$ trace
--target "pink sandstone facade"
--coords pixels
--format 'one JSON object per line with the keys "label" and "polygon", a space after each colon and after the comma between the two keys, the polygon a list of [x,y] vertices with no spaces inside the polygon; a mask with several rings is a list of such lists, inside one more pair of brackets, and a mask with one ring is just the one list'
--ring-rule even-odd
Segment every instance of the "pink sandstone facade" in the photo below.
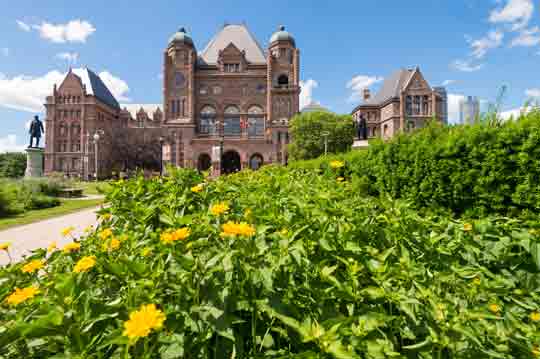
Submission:
{"label": "pink sandstone facade", "polygon": [[[227,173],[246,168],[258,169],[262,164],[287,162],[288,124],[290,118],[299,112],[300,55],[293,37],[282,27],[272,35],[267,49],[263,49],[244,25],[227,25],[199,52],[191,38],[183,28],[173,35],[163,53],[163,103],[158,105],[120,105],[98,76],[88,69],[72,69],[61,84],[53,89],[53,93],[46,101],[46,128],[45,173],[60,172],[70,176],[90,178],[97,172],[99,177],[109,177],[112,172],[141,167],[159,168],[160,154],[164,154],[163,161],[176,166],[208,170],[211,165],[218,174],[219,152],[216,158],[216,149],[222,148],[222,171]],[[98,141],[93,141],[96,133],[100,136]]]}
{"label": "pink sandstone facade", "polygon": [[445,88],[439,87],[431,87],[425,79],[418,67],[414,69],[403,69],[394,73],[384,81],[378,93],[372,97],[369,89],[365,89],[363,95],[363,102],[352,111],[353,118],[358,121],[362,115],[366,120],[368,128],[368,138],[375,138],[379,137],[385,139],[390,138],[400,131],[409,131],[415,128],[421,128],[429,121],[434,119],[443,123],[447,123],[447,101]]}

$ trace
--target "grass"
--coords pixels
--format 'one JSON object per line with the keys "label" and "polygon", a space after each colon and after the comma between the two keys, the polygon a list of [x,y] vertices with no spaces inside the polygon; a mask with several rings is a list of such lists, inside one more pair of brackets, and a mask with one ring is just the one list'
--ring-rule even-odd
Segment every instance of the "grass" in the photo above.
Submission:
{"label": "grass", "polygon": [[100,182],[78,182],[74,183],[73,187],[83,189],[83,194],[86,195],[99,195],[103,194],[102,191],[106,189],[109,185],[108,182],[102,181],[98,181]]}
{"label": "grass", "polygon": [[76,212],[83,209],[95,207],[103,203],[103,199],[97,199],[95,200],[62,200],[61,205],[56,207],[38,210],[33,210],[20,214],[11,216],[4,218],[0,218],[0,230],[36,222],[60,216],[67,214]]}

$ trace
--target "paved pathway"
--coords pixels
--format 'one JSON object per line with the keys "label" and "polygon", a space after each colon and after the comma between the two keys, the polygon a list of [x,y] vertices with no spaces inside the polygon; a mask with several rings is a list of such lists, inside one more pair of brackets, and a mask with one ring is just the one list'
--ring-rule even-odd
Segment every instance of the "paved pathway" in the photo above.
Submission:
{"label": "paved pathway", "polygon": [[[18,261],[22,259],[24,255],[30,254],[30,251],[39,248],[47,248],[51,242],[56,241],[59,248],[72,241],[72,237],[62,238],[61,231],[65,228],[71,226],[76,228],[72,235],[77,237],[81,235],[86,227],[97,224],[97,218],[95,212],[99,207],[96,208],[90,209],[46,220],[9,229],[4,231],[0,231],[0,243],[7,242],[12,242],[9,252],[14,261]],[[9,263],[8,255],[4,252],[0,250],[0,266]]]}

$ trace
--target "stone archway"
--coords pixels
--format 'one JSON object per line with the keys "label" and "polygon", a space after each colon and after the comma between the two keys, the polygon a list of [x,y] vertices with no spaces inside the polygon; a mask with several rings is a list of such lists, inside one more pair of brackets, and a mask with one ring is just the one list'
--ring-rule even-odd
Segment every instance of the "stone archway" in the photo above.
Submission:
{"label": "stone archway", "polygon": [[210,169],[212,163],[211,162],[211,157],[207,153],[203,153],[199,155],[197,162],[197,167],[198,171],[206,171]]}
{"label": "stone archway", "polygon": [[224,153],[222,159],[222,174],[229,174],[240,171],[241,169],[241,159],[239,153],[233,150],[231,150]]}
{"label": "stone archway", "polygon": [[252,155],[249,161],[249,165],[250,169],[255,170],[257,170],[263,165],[264,161],[262,155],[261,155],[258,153]]}

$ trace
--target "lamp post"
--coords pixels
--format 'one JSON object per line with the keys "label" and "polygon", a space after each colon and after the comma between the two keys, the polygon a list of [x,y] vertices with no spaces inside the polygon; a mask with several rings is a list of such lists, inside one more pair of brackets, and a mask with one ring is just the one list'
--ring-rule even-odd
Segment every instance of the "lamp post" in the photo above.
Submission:
{"label": "lamp post", "polygon": [[93,136],[94,141],[95,153],[95,177],[96,183],[98,180],[99,169],[98,152],[98,145],[100,138],[100,136],[98,132],[96,131]]}
{"label": "lamp post", "polygon": [[320,134],[324,137],[324,150],[325,156],[327,155],[328,151],[328,136],[331,134],[327,131],[325,131]]}
{"label": "lamp post", "polygon": [[159,137],[160,149],[160,176],[163,176],[163,147],[165,140],[162,136]]}

